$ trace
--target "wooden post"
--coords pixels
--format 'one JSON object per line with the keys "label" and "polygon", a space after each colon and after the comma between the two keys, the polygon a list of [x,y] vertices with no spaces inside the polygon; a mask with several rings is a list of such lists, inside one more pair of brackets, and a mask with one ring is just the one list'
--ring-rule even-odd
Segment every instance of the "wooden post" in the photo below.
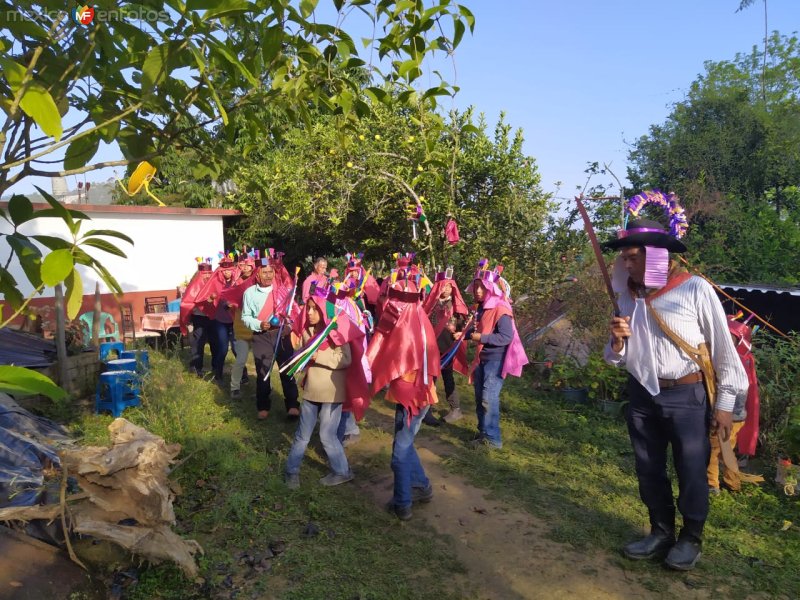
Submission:
{"label": "wooden post", "polygon": [[94,311],[93,315],[92,334],[92,346],[97,349],[99,349],[99,344],[100,322],[102,311],[101,299],[99,286],[99,282],[96,282]]}
{"label": "wooden post", "polygon": [[65,314],[64,299],[62,286],[59,282],[55,287],[56,334],[56,347],[57,353],[59,386],[66,388],[68,384],[67,377],[67,357],[65,333]]}

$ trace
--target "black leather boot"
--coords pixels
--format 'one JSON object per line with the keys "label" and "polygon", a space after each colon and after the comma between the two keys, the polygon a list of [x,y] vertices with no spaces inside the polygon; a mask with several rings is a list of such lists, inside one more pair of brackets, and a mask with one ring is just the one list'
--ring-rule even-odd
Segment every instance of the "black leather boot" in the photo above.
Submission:
{"label": "black leather boot", "polygon": [[623,549],[623,554],[628,558],[634,560],[646,560],[663,557],[675,543],[675,515],[674,510],[667,510],[662,514],[657,514],[651,510],[650,515],[651,531],[649,535],[642,539],[627,544]]}
{"label": "black leather boot", "polygon": [[702,537],[704,522],[684,519],[684,525],[680,532],[677,543],[671,548],[665,560],[665,564],[672,569],[684,571],[688,571],[693,569],[701,555]]}
{"label": "black leather boot", "polygon": [[672,548],[675,543],[674,533],[670,534],[654,529],[649,535],[642,539],[628,544],[623,548],[623,552],[626,557],[633,560],[644,560],[663,557]]}

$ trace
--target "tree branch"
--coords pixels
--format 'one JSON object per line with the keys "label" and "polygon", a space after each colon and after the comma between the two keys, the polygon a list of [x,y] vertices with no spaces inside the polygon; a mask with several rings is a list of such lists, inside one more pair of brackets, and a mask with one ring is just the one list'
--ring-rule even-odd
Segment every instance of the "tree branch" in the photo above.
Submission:
{"label": "tree branch", "polygon": [[70,144],[75,141],[92,133],[110,124],[121,120],[128,115],[142,107],[142,103],[140,102],[100,124],[83,131],[70,138],[65,139],[60,142],[50,145],[46,150],[11,163],[7,163],[0,165],[0,170],[8,170],[12,168],[37,159],[51,153],[57,149]]}

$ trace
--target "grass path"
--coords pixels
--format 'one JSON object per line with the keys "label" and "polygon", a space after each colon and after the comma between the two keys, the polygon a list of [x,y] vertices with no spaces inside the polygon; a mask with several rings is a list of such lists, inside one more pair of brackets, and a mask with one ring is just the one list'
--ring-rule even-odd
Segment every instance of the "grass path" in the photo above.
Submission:
{"label": "grass path", "polygon": [[[530,379],[510,381],[503,390],[503,450],[471,450],[465,446],[474,429],[474,415],[453,426],[423,427],[417,442],[436,492],[432,503],[415,508],[414,519],[402,523],[382,509],[391,494],[390,450],[392,406],[376,398],[362,426],[362,442],[347,450],[358,479],[354,483],[326,489],[316,481],[328,470],[319,443],[312,442],[302,468],[300,490],[289,491],[280,479],[296,422],[285,421],[279,396],[266,423],[255,419],[252,381],[245,389],[245,400],[235,401],[209,383],[189,376],[178,359],[155,356],[142,408],[126,411],[126,417],[173,442],[181,442],[186,460],[174,474],[184,492],[175,500],[179,534],[199,540],[207,552],[199,561],[201,578],[189,583],[171,566],[150,567],[141,572],[138,584],[126,591],[126,598],[414,599],[483,598],[795,598],[800,587],[800,536],[794,523],[800,523],[798,501],[784,498],[768,486],[714,499],[703,558],[697,570],[687,574],[670,572],[655,563],[631,563],[618,555],[618,548],[645,527],[646,516],[637,495],[631,454],[622,423],[587,407],[571,408],[534,389]],[[81,414],[72,426],[89,443],[105,443],[110,417]],[[461,387],[464,407],[469,407],[469,389]]]}

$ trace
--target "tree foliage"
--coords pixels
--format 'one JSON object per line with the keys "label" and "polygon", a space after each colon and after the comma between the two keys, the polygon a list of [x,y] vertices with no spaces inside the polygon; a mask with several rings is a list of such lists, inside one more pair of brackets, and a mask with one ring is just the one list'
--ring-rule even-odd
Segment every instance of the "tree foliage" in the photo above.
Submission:
{"label": "tree foliage", "polygon": [[635,189],[657,187],[674,191],[682,197],[690,217],[690,229],[687,241],[695,261],[704,264],[712,274],[730,281],[797,282],[800,278],[800,215],[797,187],[800,176],[800,44],[797,38],[781,36],[775,33],[769,39],[766,67],[763,53],[755,47],[748,55],[738,54],[733,61],[707,62],[704,74],[693,83],[685,100],[676,104],[665,123],[652,126],[649,133],[638,140],[630,154],[629,178]]}
{"label": "tree foliage", "polygon": [[[324,23],[316,12],[318,0],[168,0],[141,2],[106,0],[93,3],[95,19],[87,26],[76,22],[69,16],[65,2],[53,0],[16,4],[2,0],[0,10],[5,17],[0,34],[0,104],[6,117],[0,133],[0,193],[28,175],[70,175],[102,167],[155,159],[170,145],[201,147],[230,126],[232,115],[241,114],[254,134],[268,136],[271,124],[251,117],[265,105],[276,105],[292,120],[308,119],[312,110],[339,113],[354,121],[370,111],[364,94],[386,98],[383,82],[388,82],[401,102],[451,93],[454,89],[443,81],[428,89],[415,89],[424,59],[434,52],[452,52],[475,20],[467,8],[446,0],[375,0],[330,0],[335,23]],[[354,12],[364,14],[373,22],[375,34],[360,47],[343,28],[347,16]],[[124,159],[104,163],[92,163],[101,143],[118,143]],[[375,87],[361,85],[352,72],[364,69]],[[201,165],[213,174],[217,162],[210,158]],[[47,167],[62,162],[60,152],[64,152],[62,169]],[[218,147],[208,144],[204,149],[209,153]]]}
{"label": "tree foliage", "polygon": [[[542,191],[534,160],[524,154],[522,132],[513,130],[502,117],[493,130],[470,110],[464,113],[453,112],[446,118],[431,111],[376,105],[354,130],[342,130],[335,117],[315,119],[311,126],[291,128],[277,141],[265,141],[231,172],[236,191],[228,200],[248,217],[238,235],[240,242],[280,247],[287,251],[287,259],[296,262],[321,254],[335,255],[357,250],[366,252],[367,261],[377,265],[395,251],[415,250],[429,268],[454,265],[459,279],[470,277],[479,258],[485,255],[506,266],[506,274],[517,290],[540,289],[546,279],[563,277],[563,264],[551,260],[554,234],[548,229],[549,199]],[[462,242],[452,247],[446,242],[443,229],[451,216],[458,222]],[[416,241],[409,215],[420,200],[430,227],[430,237],[424,223],[418,223]]]}

